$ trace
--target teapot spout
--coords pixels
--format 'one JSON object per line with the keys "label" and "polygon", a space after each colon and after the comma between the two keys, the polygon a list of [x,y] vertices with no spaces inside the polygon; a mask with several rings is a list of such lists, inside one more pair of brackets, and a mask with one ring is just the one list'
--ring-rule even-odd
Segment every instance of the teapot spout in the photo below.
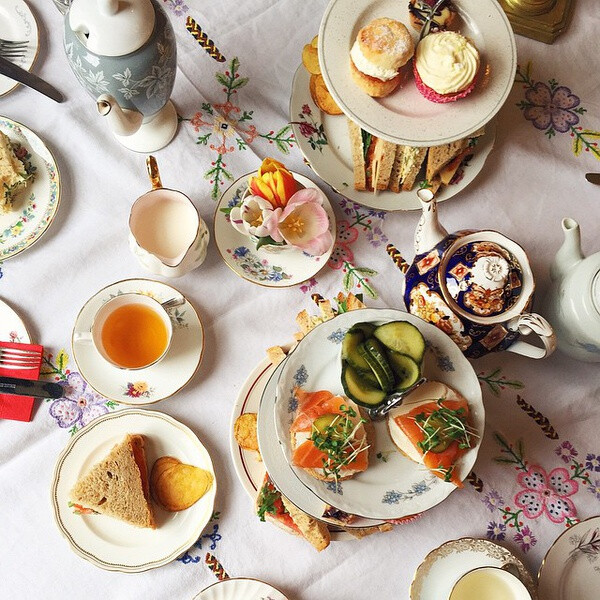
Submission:
{"label": "teapot spout", "polygon": [[419,199],[422,207],[422,214],[415,233],[414,243],[415,247],[415,254],[419,255],[432,249],[441,241],[448,236],[448,232],[439,222],[437,212],[437,202],[431,190],[427,189],[421,189],[416,193]]}
{"label": "teapot spout", "polygon": [[114,97],[108,94],[103,94],[97,98],[97,107],[99,114],[107,118],[108,123],[113,133],[119,136],[130,136],[137,132],[142,124],[143,116],[140,112],[123,109],[121,108]]}
{"label": "teapot spout", "polygon": [[581,238],[579,225],[573,218],[564,218],[561,223],[564,235],[564,241],[557,253],[551,266],[550,273],[552,280],[562,279],[572,270],[574,266],[584,258],[581,248]]}

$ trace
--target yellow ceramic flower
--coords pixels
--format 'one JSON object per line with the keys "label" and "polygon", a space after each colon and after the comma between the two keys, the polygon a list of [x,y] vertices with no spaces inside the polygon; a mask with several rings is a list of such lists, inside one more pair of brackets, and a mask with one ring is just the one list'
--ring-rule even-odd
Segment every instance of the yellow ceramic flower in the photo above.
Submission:
{"label": "yellow ceramic flower", "polygon": [[273,208],[282,208],[286,206],[288,201],[291,197],[299,188],[298,184],[291,173],[287,170],[283,164],[276,160],[271,158],[265,158],[255,177],[251,177],[249,184],[249,188],[252,194],[263,198],[270,202]]}
{"label": "yellow ceramic flower", "polygon": [[136,393],[140,395],[145,394],[148,390],[148,385],[146,382],[142,381],[138,381],[138,382],[133,383],[133,388]]}

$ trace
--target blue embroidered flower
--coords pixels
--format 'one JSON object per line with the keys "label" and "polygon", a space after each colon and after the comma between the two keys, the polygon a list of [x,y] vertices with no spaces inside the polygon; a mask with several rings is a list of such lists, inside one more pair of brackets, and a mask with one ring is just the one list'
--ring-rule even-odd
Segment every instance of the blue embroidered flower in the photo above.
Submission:
{"label": "blue embroidered flower", "polygon": [[594,454],[589,453],[591,454],[587,454],[586,459],[585,465],[587,469],[591,471],[600,472],[600,458]]}
{"label": "blue embroidered flower", "polygon": [[486,535],[488,539],[500,541],[505,539],[506,535],[506,525],[503,523],[496,523],[495,521],[491,521],[488,525]]}
{"label": "blue embroidered flower", "polygon": [[600,500],[600,480],[596,479],[593,483],[591,483],[588,487],[589,492],[593,494],[596,498],[598,500]]}
{"label": "blue embroidered flower", "polygon": [[490,492],[485,495],[482,501],[486,505],[488,509],[492,512],[504,504],[504,500],[500,494],[496,490],[492,489]]}
{"label": "blue embroidered flower", "polygon": [[342,329],[340,328],[330,334],[327,338],[330,341],[336,344],[341,344],[347,331],[347,329]]}

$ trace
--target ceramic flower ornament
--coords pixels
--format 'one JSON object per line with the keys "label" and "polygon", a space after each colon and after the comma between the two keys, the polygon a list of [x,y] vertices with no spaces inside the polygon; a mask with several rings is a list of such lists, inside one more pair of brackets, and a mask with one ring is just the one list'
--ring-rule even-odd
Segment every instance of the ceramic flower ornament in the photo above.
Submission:
{"label": "ceramic flower ornament", "polygon": [[269,223],[273,218],[274,214],[273,207],[269,201],[259,196],[249,196],[244,199],[241,205],[233,207],[230,213],[230,222],[241,234],[259,237],[264,237],[270,235]]}
{"label": "ceramic flower ornament", "polygon": [[270,202],[273,208],[284,208],[289,200],[300,187],[291,173],[287,170],[283,164],[276,160],[271,158],[265,158],[259,169],[256,176],[250,178],[249,185],[249,189],[252,194],[263,198]]}

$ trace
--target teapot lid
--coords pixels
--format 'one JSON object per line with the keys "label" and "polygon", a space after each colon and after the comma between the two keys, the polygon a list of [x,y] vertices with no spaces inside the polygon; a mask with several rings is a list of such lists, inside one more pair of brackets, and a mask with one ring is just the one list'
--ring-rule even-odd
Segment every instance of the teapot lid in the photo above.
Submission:
{"label": "teapot lid", "polygon": [[526,310],[534,288],[533,277],[526,254],[518,244],[496,232],[484,231],[469,234],[458,238],[448,247],[443,256],[438,274],[440,286],[445,299],[453,311],[473,321],[486,324],[507,320]]}
{"label": "teapot lid", "polygon": [[68,25],[78,37],[82,44],[92,53],[103,56],[121,56],[129,54],[137,50],[147,42],[153,31],[155,23],[155,11],[151,0],[74,0],[68,15]]}

